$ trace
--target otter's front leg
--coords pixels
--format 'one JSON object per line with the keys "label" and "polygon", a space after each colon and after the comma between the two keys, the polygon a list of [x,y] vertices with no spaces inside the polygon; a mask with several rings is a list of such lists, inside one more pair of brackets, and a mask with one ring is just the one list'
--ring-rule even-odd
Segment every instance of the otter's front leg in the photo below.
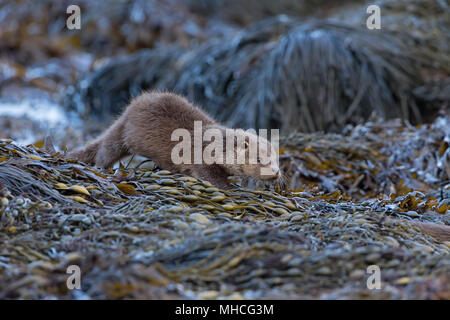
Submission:
{"label": "otter's front leg", "polygon": [[192,176],[205,180],[210,182],[216,186],[222,189],[231,189],[232,185],[228,181],[228,173],[224,169],[217,165],[202,165],[196,166],[192,169]]}
{"label": "otter's front leg", "polygon": [[100,145],[95,158],[95,166],[103,168],[107,168],[112,167],[117,161],[130,154],[126,150],[121,144],[120,142],[114,141],[104,141]]}

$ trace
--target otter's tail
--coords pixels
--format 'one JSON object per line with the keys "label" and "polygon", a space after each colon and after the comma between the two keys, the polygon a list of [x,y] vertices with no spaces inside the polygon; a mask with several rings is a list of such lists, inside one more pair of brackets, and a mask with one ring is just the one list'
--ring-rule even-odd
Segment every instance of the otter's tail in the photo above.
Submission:
{"label": "otter's tail", "polygon": [[420,222],[413,222],[414,227],[415,226],[422,232],[432,236],[441,242],[450,241],[450,226],[432,223]]}
{"label": "otter's tail", "polygon": [[73,159],[93,165],[95,164],[95,160],[100,146],[99,142],[93,141],[95,142],[88,143],[85,147],[77,149],[71,152],[67,155],[67,157]]}

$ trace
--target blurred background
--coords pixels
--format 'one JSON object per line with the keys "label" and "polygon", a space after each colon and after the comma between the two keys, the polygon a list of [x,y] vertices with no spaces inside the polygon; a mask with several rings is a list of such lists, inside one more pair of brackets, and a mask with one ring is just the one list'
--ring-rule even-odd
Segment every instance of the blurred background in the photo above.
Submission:
{"label": "blurred background", "polygon": [[[132,97],[147,89],[166,89],[186,95],[227,125],[246,128],[280,128],[282,132],[341,132],[344,128],[372,119],[404,118],[413,124],[432,121],[439,112],[445,112],[450,100],[450,29],[449,0],[389,0],[375,1],[353,0],[340,1],[324,0],[305,1],[301,0],[246,0],[84,1],[4,1],[0,2],[0,137],[13,139],[23,144],[34,143],[39,146],[47,134],[56,137],[54,144],[61,149],[79,146],[108,125]],[[81,30],[70,30],[66,27],[67,7],[76,3],[81,9]],[[369,14],[365,11],[371,3],[381,8],[381,30],[369,30],[365,24]]]}

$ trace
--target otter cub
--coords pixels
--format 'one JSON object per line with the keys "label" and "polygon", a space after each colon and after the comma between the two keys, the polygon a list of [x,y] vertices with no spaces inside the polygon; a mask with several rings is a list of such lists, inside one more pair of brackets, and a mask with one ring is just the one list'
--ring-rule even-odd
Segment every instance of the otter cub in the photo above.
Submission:
{"label": "otter cub", "polygon": [[[102,134],[84,147],[69,154],[69,157],[104,168],[110,167],[124,156],[132,154],[140,155],[148,158],[155,162],[160,168],[189,175],[209,181],[219,187],[226,188],[232,187],[227,181],[227,176],[245,176],[253,178],[268,180],[274,180],[280,178],[280,170],[278,165],[276,152],[269,141],[259,136],[240,129],[229,129],[218,124],[204,112],[180,96],[172,93],[153,92],[145,93],[133,99],[121,116]],[[214,156],[218,156],[222,159],[226,158],[228,150],[232,152],[232,157],[244,157],[245,161],[229,163],[225,161],[216,161],[210,164],[196,163],[192,152],[189,160],[182,163],[174,162],[172,152],[179,142],[173,140],[173,132],[177,129],[181,129],[190,133],[191,139],[188,143],[190,151],[194,150],[195,143],[194,138],[195,124],[200,120],[202,133],[210,129],[222,134],[223,138],[222,148],[220,152],[213,152]],[[258,154],[265,154],[268,161],[262,163],[259,156],[253,161],[248,160],[253,157],[249,147],[252,142],[258,146]],[[232,132],[235,140],[230,149],[225,149],[227,133]],[[200,141],[202,150],[208,147]],[[239,145],[238,141],[245,141]]]}

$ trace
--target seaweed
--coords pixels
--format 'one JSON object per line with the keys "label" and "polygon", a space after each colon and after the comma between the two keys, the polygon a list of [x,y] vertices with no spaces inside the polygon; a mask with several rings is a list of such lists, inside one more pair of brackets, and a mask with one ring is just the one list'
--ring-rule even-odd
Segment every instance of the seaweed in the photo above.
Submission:
{"label": "seaweed", "polygon": [[[450,225],[448,117],[440,117],[433,124],[414,127],[398,121],[372,122],[349,129],[345,134],[292,134],[281,138],[281,163],[287,175],[287,187],[283,189],[274,186],[244,187],[245,181],[236,181],[233,190],[221,190],[205,181],[163,170],[126,167],[102,170],[66,158],[63,154],[46,151],[33,146],[21,147],[9,140],[0,141],[0,298],[95,298],[99,299],[140,298],[250,299],[259,298],[448,298],[450,245],[422,232],[415,222]],[[381,268],[384,290],[368,290],[366,268],[375,264]],[[81,290],[69,290],[66,285],[68,265],[78,265],[82,271]],[[383,180],[393,184],[380,185]]]}

